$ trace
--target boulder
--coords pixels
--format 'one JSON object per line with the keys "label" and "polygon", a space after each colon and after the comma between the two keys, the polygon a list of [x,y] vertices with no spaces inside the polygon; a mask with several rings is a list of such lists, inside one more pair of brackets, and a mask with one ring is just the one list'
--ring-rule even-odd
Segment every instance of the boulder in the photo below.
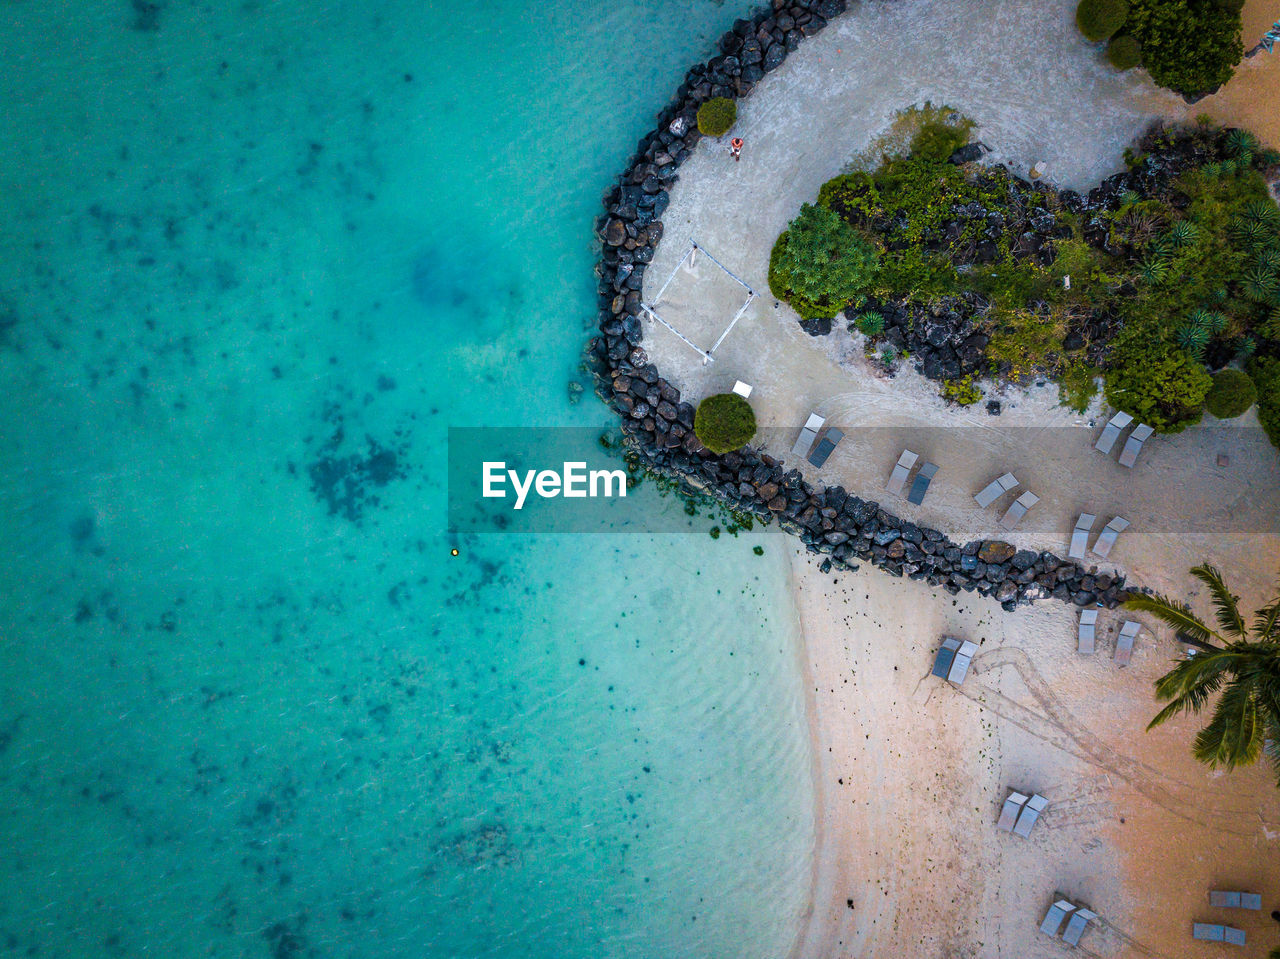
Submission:
{"label": "boulder", "polygon": [[1007,562],[1013,558],[1018,551],[1013,545],[1002,541],[989,540],[982,542],[977,553],[978,559],[989,564],[997,564]]}

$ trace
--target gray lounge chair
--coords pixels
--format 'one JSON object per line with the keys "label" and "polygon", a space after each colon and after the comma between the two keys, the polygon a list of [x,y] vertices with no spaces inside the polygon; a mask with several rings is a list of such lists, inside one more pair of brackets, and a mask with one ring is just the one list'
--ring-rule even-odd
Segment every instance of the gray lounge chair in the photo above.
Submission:
{"label": "gray lounge chair", "polygon": [[1103,432],[1095,445],[1095,449],[1105,454],[1109,454],[1123,430],[1133,422],[1133,417],[1125,412],[1117,411],[1106,425]]}
{"label": "gray lounge chair", "polygon": [[1197,940],[1219,942],[1224,941],[1224,927],[1219,924],[1193,923],[1193,938]]}
{"label": "gray lounge chair", "polygon": [[1123,667],[1128,665],[1130,661],[1134,642],[1141,629],[1141,624],[1135,621],[1126,621],[1121,628],[1113,657],[1117,664]]}
{"label": "gray lounge chair", "polygon": [[1131,433],[1119,458],[1120,465],[1129,468],[1133,467],[1145,441],[1154,433],[1154,428],[1141,423]]}
{"label": "gray lounge chair", "polygon": [[1261,895],[1257,894],[1241,892],[1241,901],[1240,908],[1255,910],[1261,910],[1262,906],[1261,899]]}
{"label": "gray lounge chair", "polygon": [[1052,904],[1040,926],[1040,933],[1056,938],[1063,920],[1069,913],[1074,912],[1076,907],[1072,903],[1060,897]]}
{"label": "gray lounge chair", "polygon": [[1261,896],[1257,894],[1247,893],[1236,891],[1210,891],[1209,895],[1211,906],[1227,908],[1239,908],[1261,910]]}
{"label": "gray lounge chair", "polygon": [[1119,534],[1129,528],[1130,522],[1118,516],[1112,518],[1100,533],[1092,548],[1093,552],[1100,557],[1107,558],[1115,544]]}
{"label": "gray lounge chair", "polygon": [[825,423],[825,418],[813,412],[808,418],[792,450],[793,456],[803,457],[807,455],[813,444],[818,432]]}
{"label": "gray lounge chair", "polygon": [[932,463],[926,462],[920,468],[912,485],[907,498],[908,502],[917,505],[922,503],[931,482],[939,467]]}
{"label": "gray lounge chair", "polygon": [[1078,631],[1078,650],[1080,654],[1090,655],[1095,651],[1096,625],[1098,614],[1098,609],[1081,609]]}
{"label": "gray lounge chair", "polygon": [[931,675],[945,679],[949,674],[956,654],[961,647],[960,641],[950,637],[944,637],[942,644],[936,656]]}
{"label": "gray lounge chair", "polygon": [[1010,506],[1000,521],[998,526],[1007,531],[1012,531],[1026,514],[1029,509],[1039,501],[1039,497],[1029,491],[1025,491]]}
{"label": "gray lounge chair", "polygon": [[1048,806],[1048,799],[1038,794],[1034,794],[1024,806],[1013,829],[1013,833],[1024,838],[1028,837],[1040,814]]}
{"label": "gray lounge chair", "polygon": [[955,655],[953,662],[947,676],[948,681],[956,685],[961,685],[966,677],[972,657],[979,647],[970,641],[963,641]]}
{"label": "gray lounge chair", "polygon": [[1223,941],[1227,943],[1234,944],[1242,946],[1246,944],[1246,932],[1243,930],[1223,925]]}
{"label": "gray lounge chair", "polygon": [[844,431],[833,427],[828,430],[809,457],[809,462],[816,467],[822,467],[844,436]]}
{"label": "gray lounge chair", "polygon": [[907,478],[918,457],[915,453],[909,450],[904,450],[893,470],[886,487],[889,492],[900,495]]}
{"label": "gray lounge chair", "polygon": [[1096,514],[1081,513],[1073,530],[1068,553],[1068,557],[1074,559],[1084,559],[1087,548],[1089,535],[1096,520]]}
{"label": "gray lounge chair", "polygon": [[1017,480],[1012,473],[1007,472],[992,481],[978,493],[973,496],[980,507],[987,508],[1000,496],[1019,485]]}
{"label": "gray lounge chair", "polygon": [[1016,791],[1011,791],[1004,803],[997,824],[997,828],[1007,832],[1012,832],[1019,813],[1029,797]]}
{"label": "gray lounge chair", "polygon": [[1082,935],[1090,920],[1097,918],[1097,914],[1082,906],[1077,908],[1076,912],[1072,915],[1062,936],[1063,940],[1070,945],[1077,946]]}

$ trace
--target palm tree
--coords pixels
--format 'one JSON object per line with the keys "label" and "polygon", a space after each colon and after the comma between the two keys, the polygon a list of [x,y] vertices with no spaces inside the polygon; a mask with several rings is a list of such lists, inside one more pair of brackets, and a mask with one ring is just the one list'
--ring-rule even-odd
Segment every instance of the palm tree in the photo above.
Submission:
{"label": "palm tree", "polygon": [[[1280,742],[1280,586],[1270,604],[1257,611],[1251,628],[1238,608],[1238,598],[1230,592],[1216,567],[1206,564],[1191,569],[1191,574],[1208,586],[1216,612],[1216,629],[1195,615],[1187,605],[1159,595],[1135,595],[1123,604],[1128,609],[1146,612],[1176,629],[1180,639],[1198,648],[1198,652],[1155,681],[1156,699],[1169,702],[1150,722],[1148,730],[1183,712],[1199,713],[1215,693],[1221,692],[1209,723],[1197,734],[1193,750],[1197,759],[1213,767],[1231,768],[1256,762],[1263,753],[1265,738]],[[1280,776],[1280,752],[1268,752]]]}

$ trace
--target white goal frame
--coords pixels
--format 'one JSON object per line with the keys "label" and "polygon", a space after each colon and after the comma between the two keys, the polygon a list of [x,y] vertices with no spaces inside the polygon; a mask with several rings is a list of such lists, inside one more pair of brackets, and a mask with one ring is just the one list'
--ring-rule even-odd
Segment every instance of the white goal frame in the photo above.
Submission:
{"label": "white goal frame", "polygon": [[[641,302],[641,310],[655,321],[661,324],[702,357],[703,366],[714,362],[714,353],[738,322],[757,295],[750,285],[726,267],[695,240],[691,239],[684,253],[671,272],[651,303]],[[680,270],[686,267],[691,270],[695,264],[699,253],[705,256],[725,274],[744,288],[748,297],[711,347],[704,351],[655,311],[655,307]]]}

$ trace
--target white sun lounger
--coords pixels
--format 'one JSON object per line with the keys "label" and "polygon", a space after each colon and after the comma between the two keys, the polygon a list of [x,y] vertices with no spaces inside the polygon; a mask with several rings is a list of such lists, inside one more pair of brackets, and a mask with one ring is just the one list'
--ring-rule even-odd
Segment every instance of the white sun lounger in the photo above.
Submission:
{"label": "white sun lounger", "polygon": [[752,386],[738,379],[733,387],[732,392],[740,396],[745,399],[749,399],[752,391]]}
{"label": "white sun lounger", "polygon": [[987,508],[1003,494],[1019,485],[1017,480],[1012,473],[1007,472],[992,481],[973,497],[980,507]]}
{"label": "white sun lounger", "polygon": [[1093,552],[1100,557],[1107,558],[1115,544],[1118,535],[1129,527],[1130,523],[1121,517],[1117,516],[1112,518],[1100,533],[1092,548]]}
{"label": "white sun lounger", "polygon": [[1086,908],[1080,906],[1071,917],[1062,936],[1063,940],[1070,945],[1076,946],[1090,920],[1097,918],[1097,914]]}
{"label": "white sun lounger", "polygon": [[1081,513],[1073,530],[1068,553],[1068,557],[1074,559],[1084,559],[1087,548],[1088,537],[1096,520],[1096,514]]}
{"label": "white sun lounger", "polygon": [[1056,938],[1063,920],[1069,913],[1074,912],[1076,907],[1067,900],[1060,898],[1052,904],[1040,926],[1040,933]]}
{"label": "white sun lounger", "polygon": [[942,644],[936,656],[931,675],[945,679],[948,676],[956,655],[961,646],[960,641],[950,637],[944,637]]}
{"label": "white sun lounger", "polygon": [[1029,797],[1016,791],[1011,791],[1004,803],[997,824],[997,828],[1007,832],[1012,832],[1019,813]]}
{"label": "white sun lounger", "polygon": [[1012,531],[1026,514],[1029,509],[1039,501],[1039,497],[1030,491],[1025,491],[1010,506],[1000,521],[998,526],[1007,531]]}
{"label": "white sun lounger", "polygon": [[825,423],[825,418],[813,412],[808,418],[792,450],[792,454],[797,457],[805,457],[808,453],[813,444],[818,432]]}
{"label": "white sun lounger", "polygon": [[1127,666],[1131,658],[1134,641],[1140,632],[1141,624],[1135,621],[1126,621],[1120,630],[1113,658],[1119,666]]}
{"label": "white sun lounger", "polygon": [[1125,412],[1117,411],[1106,425],[1103,432],[1095,445],[1095,449],[1105,454],[1109,454],[1123,430],[1133,422],[1133,417]]}
{"label": "white sun lounger", "polygon": [[844,431],[833,427],[828,429],[825,435],[814,449],[808,459],[811,464],[816,467],[822,467],[844,436]]}
{"label": "white sun lounger", "polygon": [[1261,895],[1234,891],[1209,891],[1210,905],[1215,907],[1234,908],[1239,908],[1257,910],[1261,909]]}
{"label": "white sun lounger", "polygon": [[1037,820],[1039,815],[1048,806],[1048,799],[1038,794],[1034,794],[1024,806],[1013,829],[1013,833],[1024,838],[1028,837]]}
{"label": "white sun lounger", "polygon": [[889,492],[900,495],[908,476],[919,456],[910,450],[904,450],[893,470],[886,487]]}
{"label": "white sun lounger", "polygon": [[1119,458],[1119,464],[1129,468],[1133,467],[1145,441],[1154,433],[1154,428],[1141,423],[1131,433]]}
{"label": "white sun lounger", "polygon": [[926,462],[920,468],[912,485],[907,497],[908,502],[917,505],[921,505],[932,479],[938,471],[938,466],[932,463]]}
{"label": "white sun lounger", "polygon": [[1081,609],[1078,631],[1078,653],[1088,655],[1095,651],[1096,625],[1098,614],[1098,609]]}
{"label": "white sun lounger", "polygon": [[947,676],[948,681],[958,686],[962,684],[967,675],[972,657],[979,647],[971,641],[963,641],[955,655],[953,662]]}

